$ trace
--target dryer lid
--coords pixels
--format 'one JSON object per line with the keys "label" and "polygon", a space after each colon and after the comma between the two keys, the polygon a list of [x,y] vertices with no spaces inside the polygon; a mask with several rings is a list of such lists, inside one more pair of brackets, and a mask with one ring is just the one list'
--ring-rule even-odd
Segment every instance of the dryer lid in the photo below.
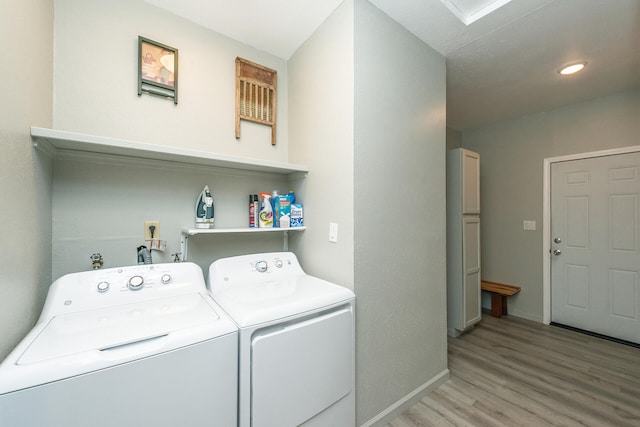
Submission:
{"label": "dryer lid", "polygon": [[350,301],[354,298],[353,292],[347,288],[309,275],[304,274],[278,280],[246,283],[228,287],[223,291],[214,295],[214,299],[241,328],[282,319]]}
{"label": "dryer lid", "polygon": [[236,331],[234,326],[227,318],[220,318],[202,294],[193,293],[172,297],[146,301],[100,309],[58,315],[50,319],[19,357],[17,361],[17,365],[25,365],[76,354],[93,350],[103,351],[143,341],[166,336],[178,331],[187,338],[189,334],[182,333],[191,329],[198,330],[198,340],[202,339],[203,331],[207,339]]}

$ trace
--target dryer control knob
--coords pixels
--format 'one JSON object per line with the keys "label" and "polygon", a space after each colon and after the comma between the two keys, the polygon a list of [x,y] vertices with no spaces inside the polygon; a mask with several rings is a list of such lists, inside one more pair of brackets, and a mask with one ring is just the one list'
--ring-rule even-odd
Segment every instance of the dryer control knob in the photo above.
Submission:
{"label": "dryer control knob", "polygon": [[102,281],[97,284],[97,288],[98,292],[102,293],[107,291],[109,288],[109,283],[105,281]]}
{"label": "dryer control knob", "polygon": [[282,268],[283,266],[283,261],[278,259],[278,260],[275,261],[275,266],[278,268]]}
{"label": "dryer control knob", "polygon": [[164,284],[169,284],[167,283],[171,282],[172,278],[170,274],[163,274],[161,277],[161,282]]}
{"label": "dryer control knob", "polygon": [[128,282],[128,288],[132,290],[137,290],[141,289],[144,283],[144,280],[142,276],[137,275],[131,277]]}
{"label": "dryer control knob", "polygon": [[262,273],[267,271],[268,267],[268,265],[266,261],[258,261],[255,266],[257,271]]}

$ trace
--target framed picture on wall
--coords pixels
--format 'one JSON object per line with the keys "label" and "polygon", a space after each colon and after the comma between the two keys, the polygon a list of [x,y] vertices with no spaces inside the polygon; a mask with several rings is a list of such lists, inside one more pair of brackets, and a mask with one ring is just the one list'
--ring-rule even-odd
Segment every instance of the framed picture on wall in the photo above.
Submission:
{"label": "framed picture on wall", "polygon": [[138,40],[138,95],[140,96],[144,93],[169,99],[173,99],[174,103],[178,104],[178,49],[162,44],[143,37],[139,35]]}

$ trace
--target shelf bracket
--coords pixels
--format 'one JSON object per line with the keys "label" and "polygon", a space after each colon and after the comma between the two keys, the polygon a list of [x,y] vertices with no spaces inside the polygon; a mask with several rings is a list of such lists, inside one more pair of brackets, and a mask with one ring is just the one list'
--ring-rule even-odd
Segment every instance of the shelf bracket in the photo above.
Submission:
{"label": "shelf bracket", "polygon": [[189,237],[187,233],[182,232],[181,235],[180,250],[182,254],[182,260],[183,262],[188,260],[188,237]]}
{"label": "shelf bracket", "polygon": [[39,150],[52,159],[56,157],[56,150],[52,144],[48,140],[44,138],[32,138],[32,145]]}
{"label": "shelf bracket", "polygon": [[293,172],[287,175],[287,177],[288,181],[291,182],[301,180],[303,180],[307,178],[308,172]]}
{"label": "shelf bracket", "polygon": [[288,231],[284,231],[283,241],[283,251],[286,252],[289,250],[288,247]]}

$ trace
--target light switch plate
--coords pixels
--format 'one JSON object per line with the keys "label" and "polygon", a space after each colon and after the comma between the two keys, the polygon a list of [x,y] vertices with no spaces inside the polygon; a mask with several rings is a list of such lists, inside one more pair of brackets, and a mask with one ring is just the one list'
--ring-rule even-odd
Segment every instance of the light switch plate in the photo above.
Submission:
{"label": "light switch plate", "polygon": [[523,230],[528,231],[535,231],[536,229],[536,221],[528,220],[524,220],[523,223]]}
{"label": "light switch plate", "polygon": [[329,226],[329,242],[337,243],[338,239],[338,224],[336,223],[330,223]]}

